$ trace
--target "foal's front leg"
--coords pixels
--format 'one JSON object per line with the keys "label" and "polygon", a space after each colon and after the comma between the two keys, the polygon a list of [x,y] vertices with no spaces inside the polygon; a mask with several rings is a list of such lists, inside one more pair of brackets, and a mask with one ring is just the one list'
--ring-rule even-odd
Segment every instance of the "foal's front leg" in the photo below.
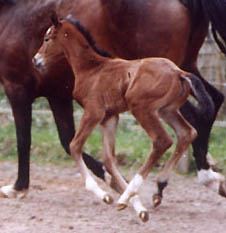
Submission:
{"label": "foal's front leg", "polygon": [[112,204],[113,200],[109,194],[108,194],[100,188],[90,173],[87,167],[82,158],[82,148],[86,140],[93,130],[98,123],[100,123],[104,116],[104,112],[100,111],[96,111],[94,110],[93,112],[84,110],[84,113],[80,121],[80,124],[78,129],[75,135],[70,144],[70,150],[72,157],[78,165],[83,178],[85,179],[85,185],[87,190],[91,191],[98,197],[108,204]]}
{"label": "foal's front leg", "polygon": [[[57,129],[61,143],[63,147],[68,154],[70,154],[69,147],[69,145],[75,133],[75,128],[73,114],[73,109],[72,100],[56,98],[48,98],[49,103],[56,123]],[[102,163],[96,160],[89,155],[87,153],[83,152],[83,157],[84,161],[89,169],[97,176],[102,179],[105,180],[105,174]]]}
{"label": "foal's front leg", "polygon": [[101,124],[102,137],[103,149],[104,166],[107,171],[111,176],[111,180],[110,185],[116,192],[121,193],[126,189],[127,185],[126,181],[124,179],[121,175],[116,166],[115,149],[115,135],[117,127],[118,121],[118,114],[117,116],[113,116],[103,120]]}
{"label": "foal's front leg", "polygon": [[[101,124],[102,133],[103,139],[103,146],[104,164],[107,171],[111,174],[114,185],[112,188],[113,188],[118,192],[121,194],[124,192],[128,185],[124,178],[121,175],[119,171],[116,166],[115,151],[115,135],[117,127],[118,121],[118,114],[117,116],[113,116],[104,120]],[[133,206],[133,207],[138,215],[141,219],[144,222],[148,220],[148,213],[146,209],[142,204],[138,195],[136,195],[130,199],[130,201]],[[123,203],[123,204],[118,206],[118,210],[121,210],[128,206]]]}

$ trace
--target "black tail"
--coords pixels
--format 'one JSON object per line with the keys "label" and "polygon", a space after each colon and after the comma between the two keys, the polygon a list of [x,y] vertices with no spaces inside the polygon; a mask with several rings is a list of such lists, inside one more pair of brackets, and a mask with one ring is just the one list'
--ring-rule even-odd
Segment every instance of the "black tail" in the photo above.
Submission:
{"label": "black tail", "polygon": [[199,78],[193,74],[190,74],[186,76],[191,82],[191,95],[194,97],[198,104],[197,103],[196,109],[198,114],[202,114],[208,116],[213,116],[214,114],[214,105],[212,99],[206,90],[205,87]]}
{"label": "black tail", "polygon": [[[210,20],[210,21],[212,25],[212,30],[214,37],[215,40],[222,52],[226,55],[226,0],[200,0],[202,1],[202,5],[206,14]],[[220,39],[219,40],[219,35],[222,38]]]}
{"label": "black tail", "polygon": [[212,30],[214,38],[221,51],[226,55],[226,0],[180,0],[182,4],[183,4],[188,8],[191,15],[192,23],[193,26],[195,26],[203,20],[203,17],[207,17],[212,25]]}
{"label": "black tail", "polygon": [[203,17],[205,17],[204,13],[204,9],[203,9],[201,4],[201,0],[180,0],[183,5],[187,8],[188,8],[191,18],[192,24],[192,28],[197,27],[197,26],[203,19]]}

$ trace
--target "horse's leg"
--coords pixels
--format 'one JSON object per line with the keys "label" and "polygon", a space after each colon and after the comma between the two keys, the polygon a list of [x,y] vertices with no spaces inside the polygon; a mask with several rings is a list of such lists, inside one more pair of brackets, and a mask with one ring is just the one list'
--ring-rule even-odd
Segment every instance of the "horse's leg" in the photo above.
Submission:
{"label": "horse's leg", "polygon": [[186,120],[187,120],[194,126],[198,133],[197,137],[192,144],[193,146],[193,156],[194,156],[198,171],[198,176],[199,182],[209,187],[222,196],[226,197],[226,193],[225,178],[219,173],[213,171],[208,162],[207,158],[208,148],[208,144],[210,133],[218,112],[224,100],[223,94],[201,77],[201,76],[196,66],[185,66],[184,69],[197,75],[205,87],[205,89],[211,98],[205,98],[205,102],[199,104],[199,106],[194,106],[191,102],[186,102],[184,106],[182,106],[181,111]]}
{"label": "horse's leg", "polygon": [[[52,98],[48,98],[49,103],[54,116],[54,117],[57,127],[60,140],[63,147],[68,154],[70,154],[69,148],[69,144],[71,141],[75,133],[74,119],[73,116],[73,107],[72,100],[68,99],[64,100],[65,99]],[[97,176],[104,180],[105,180],[105,171],[104,171],[102,163],[96,160],[86,153],[83,152],[83,158],[85,162],[87,167]]]}
{"label": "horse's leg", "polygon": [[150,138],[152,139],[153,145],[152,151],[150,155],[147,160],[136,175],[135,176],[130,182],[123,194],[120,197],[118,201],[118,205],[127,205],[127,204],[131,197],[132,197],[137,194],[140,187],[152,168],[161,157],[167,149],[171,146],[172,142],[172,140],[163,127],[159,119],[158,118],[157,113],[153,112],[150,112],[149,109],[144,107],[144,108],[135,109],[131,109],[133,114],[141,125],[145,130]]}
{"label": "horse's leg", "polygon": [[103,120],[101,124],[102,138],[103,148],[103,152],[104,164],[106,171],[110,174],[112,178],[110,184],[110,185],[116,192],[121,193],[124,191],[127,186],[127,184],[123,177],[121,175],[116,166],[115,149],[115,134],[117,129],[118,119],[118,115],[116,116],[112,116],[108,118]]}
{"label": "horse's leg", "polygon": [[113,200],[112,199],[110,195],[109,195],[103,190],[99,187],[97,183],[91,175],[89,171],[82,158],[82,148],[86,140],[93,130],[97,124],[101,122],[103,120],[104,116],[104,112],[98,109],[100,108],[93,109],[94,106],[91,106],[92,111],[88,111],[85,109],[82,117],[80,121],[79,127],[75,135],[70,144],[70,151],[73,158],[78,165],[79,168],[83,178],[85,179],[85,183],[86,189],[93,192],[94,194],[105,202],[109,204],[111,204]]}
{"label": "horse's leg", "polygon": [[21,198],[25,196],[28,190],[29,186],[29,168],[30,156],[31,134],[31,119],[32,103],[33,99],[25,89],[20,87],[13,89],[11,86],[9,92],[6,88],[6,93],[9,99],[11,106],[14,118],[16,129],[17,142],[18,160],[18,176],[16,181],[14,185],[3,186],[0,190],[0,195],[10,198],[15,197]]}
{"label": "horse's leg", "polygon": [[[101,124],[102,133],[103,137],[103,149],[104,161],[104,165],[107,171],[112,177],[111,187],[118,192],[122,195],[123,191],[127,188],[127,183],[120,173],[116,166],[115,151],[114,153],[115,147],[115,135],[117,127],[118,121],[118,116],[114,116],[112,117],[104,120]],[[142,220],[143,221],[147,221],[149,217],[148,218],[148,213],[146,209],[143,206],[138,195],[136,195],[130,200],[132,205],[136,212]],[[125,208],[127,206],[123,205],[122,205],[118,207],[120,211],[121,210]],[[112,183],[113,183],[113,187],[112,187]]]}
{"label": "horse's leg", "polygon": [[163,189],[167,186],[169,177],[172,170],[182,155],[192,142],[197,135],[197,133],[195,129],[187,122],[177,110],[172,111],[167,110],[167,108],[161,111],[161,116],[164,121],[168,123],[168,125],[172,127],[174,130],[176,134],[177,138],[177,142],[176,147],[174,151],[167,162],[166,163],[163,170],[158,177],[157,182],[158,193],[153,195],[153,203],[155,207],[159,205],[161,202],[163,195]]}

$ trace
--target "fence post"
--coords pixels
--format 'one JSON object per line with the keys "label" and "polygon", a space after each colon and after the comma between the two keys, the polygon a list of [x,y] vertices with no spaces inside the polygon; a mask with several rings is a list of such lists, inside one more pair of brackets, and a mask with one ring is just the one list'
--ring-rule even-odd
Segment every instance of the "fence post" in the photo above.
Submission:
{"label": "fence post", "polygon": [[189,172],[190,165],[191,159],[190,153],[191,154],[190,148],[186,151],[185,152],[180,159],[177,164],[176,167],[179,172],[179,173],[186,174]]}

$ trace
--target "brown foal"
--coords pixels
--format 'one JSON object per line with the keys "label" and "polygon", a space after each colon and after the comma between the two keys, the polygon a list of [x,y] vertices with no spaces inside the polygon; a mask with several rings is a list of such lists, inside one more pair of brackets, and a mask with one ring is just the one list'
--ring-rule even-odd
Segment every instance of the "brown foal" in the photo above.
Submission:
{"label": "brown foal", "polygon": [[[172,139],[168,134],[161,123],[160,118],[164,120],[168,125],[174,129],[177,137],[177,142],[175,150],[166,164],[157,181],[163,185],[167,182],[169,176],[172,169],[183,153],[189,146],[196,136],[196,130],[183,118],[178,109],[184,104],[190,93],[190,86],[189,77],[191,74],[183,71],[177,67],[174,63],[167,59],[161,58],[148,58],[129,61],[117,58],[112,58],[106,53],[97,48],[89,33],[85,29],[79,22],[70,16],[63,20],[58,21],[57,16],[52,16],[53,26],[46,32],[45,41],[54,41],[56,47],[62,49],[75,75],[75,84],[73,92],[74,99],[84,108],[84,112],[81,118],[79,127],[70,145],[71,155],[78,165],[85,180],[86,188],[93,192],[107,203],[111,203],[113,198],[100,188],[89,172],[82,158],[82,148],[87,138],[91,133],[97,124],[101,125],[103,140],[103,148],[104,164],[106,169],[116,182],[118,191],[121,195],[118,201],[118,209],[124,209],[130,201],[140,217],[144,221],[148,221],[148,212],[139,199],[138,192],[141,185],[153,167],[160,158],[172,144]],[[117,126],[119,113],[123,112],[129,110],[151,138],[153,144],[151,153],[147,160],[128,185],[116,167],[114,150],[115,144],[115,134]]]}

